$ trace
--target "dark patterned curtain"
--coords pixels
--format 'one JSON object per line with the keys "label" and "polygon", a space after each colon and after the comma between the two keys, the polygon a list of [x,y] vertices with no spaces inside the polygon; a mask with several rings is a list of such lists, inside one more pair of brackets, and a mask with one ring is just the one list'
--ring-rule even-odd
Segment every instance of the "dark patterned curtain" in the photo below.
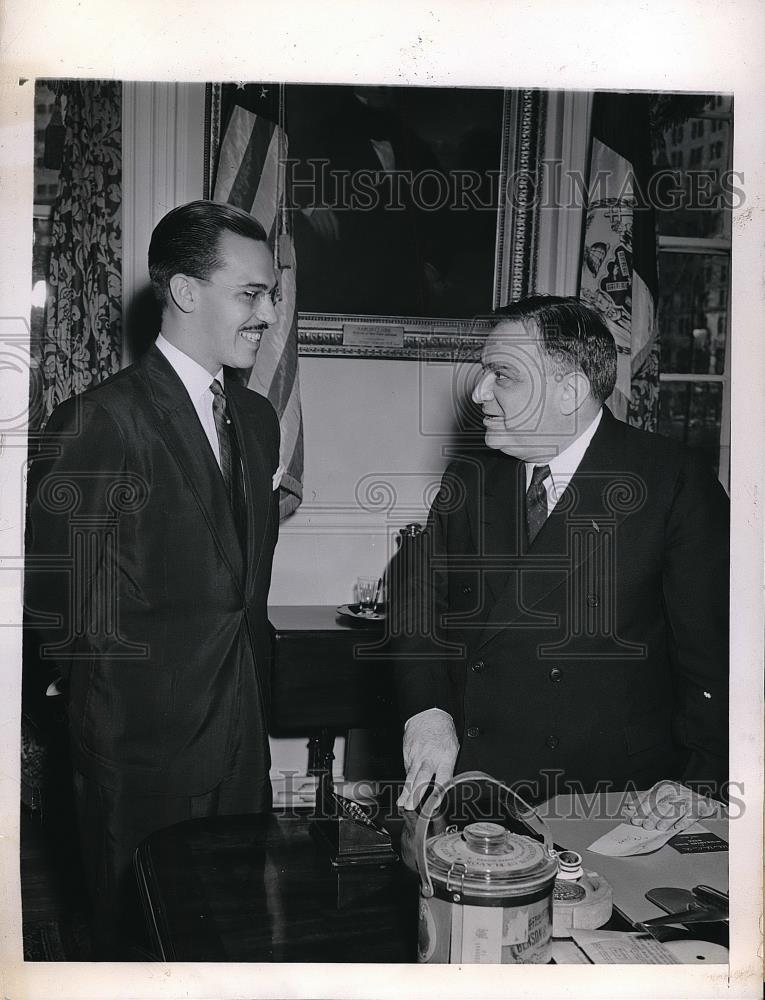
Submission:
{"label": "dark patterned curtain", "polygon": [[118,370],[121,352],[121,201],[122,179],[121,133],[121,86],[118,81],[63,81],[58,85],[57,106],[62,109],[66,129],[58,196],[51,215],[51,249],[46,310],[46,328],[41,347],[41,364],[44,414],[46,418],[58,403],[100,381]]}
{"label": "dark patterned curtain", "polygon": [[[65,127],[62,147],[50,136],[56,162],[61,158],[58,194],[51,213],[51,241],[45,326],[40,342],[32,344],[37,364],[31,385],[30,429],[33,433],[59,403],[118,371],[121,352],[121,197],[122,175],[121,136],[121,84],[110,81],[64,81],[55,84],[56,100],[53,121],[57,129],[62,115]],[[30,809],[40,808],[45,798],[50,817],[67,817],[64,789],[68,787],[65,710],[59,698],[45,698],[45,686],[53,677],[42,671],[34,653],[25,648],[21,752],[21,799]]]}

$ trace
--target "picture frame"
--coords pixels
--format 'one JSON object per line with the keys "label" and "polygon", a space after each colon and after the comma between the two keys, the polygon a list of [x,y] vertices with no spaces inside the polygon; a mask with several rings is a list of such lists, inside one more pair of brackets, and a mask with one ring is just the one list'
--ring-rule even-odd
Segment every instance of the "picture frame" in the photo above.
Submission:
{"label": "picture frame", "polygon": [[[362,172],[373,162],[382,173],[386,140],[358,140],[359,132],[331,150],[323,137],[343,131],[355,112],[348,100],[374,90],[373,99],[391,103],[408,133],[408,153],[419,143],[435,148],[450,165],[442,174],[448,178],[446,212],[435,210],[414,220],[420,232],[440,221],[439,246],[462,246],[462,266],[454,258],[444,268],[442,304],[435,295],[416,309],[406,307],[408,300],[389,275],[387,264],[396,253],[366,257],[368,248],[379,244],[372,226],[380,223],[380,214],[363,208],[354,214],[356,243],[349,239],[345,257],[334,257],[335,270],[327,263],[332,253],[317,251],[305,220],[314,210],[328,211],[344,226],[354,211],[327,199],[325,187],[312,189],[307,202],[296,195],[288,206],[297,262],[298,354],[400,360],[454,361],[477,358],[492,322],[488,315],[497,307],[530,293],[535,266],[536,174],[545,122],[546,93],[538,90],[323,86],[258,84],[261,95],[279,90],[280,114],[289,132],[288,166],[304,196],[307,164],[321,164],[322,178],[342,176],[333,163],[346,167],[356,155]],[[226,98],[247,85],[211,83],[206,88],[204,171],[205,197],[213,197],[218,156],[226,122]],[[398,224],[407,212],[397,204],[383,206],[386,224]],[[482,193],[465,196],[463,176],[469,173],[479,177]],[[399,296],[401,308],[387,310],[379,304],[392,287]],[[399,172],[417,181],[434,171],[415,170],[409,161]],[[400,270],[405,285],[421,265],[418,260]],[[395,246],[406,248],[415,240],[393,238]],[[323,130],[316,123],[324,112],[330,125]],[[362,159],[374,149],[378,160]],[[483,157],[482,170],[476,166],[476,156]],[[467,171],[453,167],[468,162]],[[480,133],[473,122],[482,122]]]}

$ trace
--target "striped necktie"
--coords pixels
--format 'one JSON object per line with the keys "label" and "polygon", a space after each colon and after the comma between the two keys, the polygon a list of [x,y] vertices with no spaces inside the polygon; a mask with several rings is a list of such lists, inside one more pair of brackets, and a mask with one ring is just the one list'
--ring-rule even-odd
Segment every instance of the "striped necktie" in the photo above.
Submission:
{"label": "striped necktie", "polygon": [[531,483],[526,494],[526,516],[528,544],[532,544],[543,525],[548,515],[547,494],[544,481],[550,474],[550,465],[534,466]]}
{"label": "striped necktie", "polygon": [[219,381],[215,378],[209,387],[213,397],[213,415],[219,443],[221,474],[222,472],[241,545],[244,551],[246,542],[246,514],[242,464],[235,429],[228,414],[226,396]]}

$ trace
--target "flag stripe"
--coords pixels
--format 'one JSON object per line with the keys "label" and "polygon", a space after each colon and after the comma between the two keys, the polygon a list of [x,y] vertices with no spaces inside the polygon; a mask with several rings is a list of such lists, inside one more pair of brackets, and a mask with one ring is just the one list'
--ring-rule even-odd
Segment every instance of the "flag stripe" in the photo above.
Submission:
{"label": "flag stripe", "polygon": [[274,228],[278,213],[278,208],[274,193],[277,189],[281,129],[273,128],[262,164],[260,181],[250,210],[252,215],[259,221],[268,234],[272,244],[275,236]]}
{"label": "flag stripe", "polygon": [[256,122],[256,115],[237,105],[233,110],[221,144],[215,182],[214,201],[231,202],[230,194]]}
{"label": "flag stripe", "polygon": [[300,437],[300,432],[302,428],[302,417],[300,407],[300,399],[299,384],[294,380],[289,387],[289,394],[286,398],[284,409],[285,419],[284,424],[285,444],[287,453],[291,456]]}
{"label": "flag stripe", "polygon": [[[248,386],[269,398],[279,417],[281,434],[280,463],[284,471],[281,483],[280,514],[282,518],[293,512],[302,501],[303,449],[303,429],[298,371],[296,294],[296,272],[293,252],[290,256],[294,266],[280,269],[280,298],[276,304],[277,319],[262,339]],[[270,118],[237,105],[231,113],[221,147],[214,197],[247,210],[258,220],[267,232],[270,245],[274,247],[279,234],[281,200],[284,196],[280,159],[287,151],[287,138],[282,129]],[[237,89],[234,99],[263,110],[269,110],[269,104],[260,101],[265,88],[249,86]]]}
{"label": "flag stripe", "polygon": [[[254,116],[255,120],[234,181],[227,199],[231,203],[250,211],[261,184],[261,173],[275,128],[274,124],[260,116]],[[275,189],[269,192],[271,198],[275,200]]]}

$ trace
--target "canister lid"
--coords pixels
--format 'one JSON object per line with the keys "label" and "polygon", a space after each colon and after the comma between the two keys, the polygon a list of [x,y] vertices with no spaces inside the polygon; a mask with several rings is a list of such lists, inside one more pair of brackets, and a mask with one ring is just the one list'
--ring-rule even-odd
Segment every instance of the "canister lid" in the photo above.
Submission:
{"label": "canister lid", "polygon": [[453,880],[456,872],[466,882],[473,885],[480,884],[490,891],[493,886],[499,888],[513,886],[526,889],[540,884],[553,877],[557,869],[557,860],[549,855],[542,844],[530,837],[513,834],[497,823],[480,822],[467,825],[463,831],[452,831],[431,838],[427,844],[427,855],[433,878],[438,881],[444,881],[451,875]]}

